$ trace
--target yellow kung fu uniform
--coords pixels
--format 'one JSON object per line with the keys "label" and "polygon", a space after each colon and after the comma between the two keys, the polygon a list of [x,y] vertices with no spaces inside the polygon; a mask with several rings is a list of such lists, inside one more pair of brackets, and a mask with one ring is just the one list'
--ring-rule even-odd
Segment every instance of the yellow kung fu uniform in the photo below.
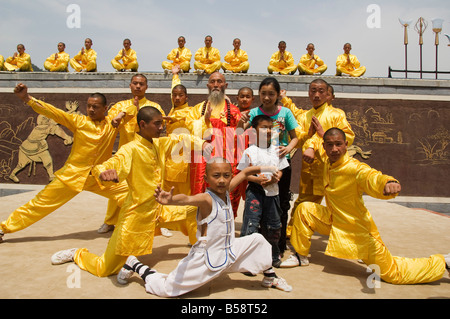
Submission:
{"label": "yellow kung fu uniform", "polygon": [[204,144],[201,140],[188,135],[174,135],[154,139],[150,142],[136,133],[135,140],[121,147],[114,156],[104,163],[94,167],[92,173],[97,179],[101,172],[110,169],[116,169],[120,181],[126,180],[129,186],[129,192],[125,200],[119,215],[119,219],[105,252],[101,257],[89,252],[86,248],[78,249],[75,254],[74,260],[80,268],[100,277],[104,277],[117,273],[124,264],[128,256],[132,255],[139,256],[152,253],[152,246],[161,206],[155,201],[154,192],[158,184],[162,183],[164,171],[163,167],[173,148],[181,144],[185,147],[191,147],[193,143]]}
{"label": "yellow kung fu uniform", "polygon": [[219,50],[213,47],[207,48],[208,47],[203,47],[198,49],[195,55],[195,59],[194,66],[195,70],[204,70],[208,74],[210,74],[221,69],[222,64],[220,60],[221,59]]}
{"label": "yellow kung fu uniform", "polygon": [[174,49],[168,54],[167,59],[173,62],[166,61],[162,61],[162,68],[165,70],[172,70],[173,66],[178,65],[183,72],[188,72],[191,68],[190,66],[192,55],[191,51],[185,47],[181,48],[178,48],[180,47]]}
{"label": "yellow kung fu uniform", "polygon": [[322,59],[321,59],[316,55],[314,55],[314,59],[313,60],[309,54],[304,54],[301,58],[298,65],[298,69],[300,74],[303,75],[309,75],[322,74],[327,70],[327,66]]}
{"label": "yellow kung fu uniform", "polygon": [[85,70],[88,72],[96,72],[97,70],[97,52],[92,49],[86,50],[85,48],[84,53],[84,55],[81,50],[77,55],[70,59],[70,66],[77,72],[82,72],[80,71]]}
{"label": "yellow kung fu uniform", "polygon": [[[166,205],[162,207],[159,220],[160,226],[169,229],[179,231],[188,236],[191,244],[195,244],[197,240],[196,236],[197,228],[196,217],[197,207],[189,206],[170,206]],[[165,191],[169,191],[174,186],[173,194],[180,194],[191,195],[190,174],[190,169],[191,155],[186,153],[186,159],[182,161],[175,161],[172,157],[168,157],[165,164],[164,180],[162,186]],[[173,121],[166,121],[166,130],[167,134],[189,134],[192,130],[192,125],[188,123],[187,117],[192,108],[187,103],[181,106],[172,107],[168,115]],[[173,75],[172,84],[172,88],[181,83],[178,75]],[[181,157],[185,154],[181,151],[177,154]],[[158,236],[160,231],[158,227],[156,233]]]}
{"label": "yellow kung fu uniform", "polygon": [[432,282],[441,279],[445,271],[445,261],[443,255],[433,255],[429,258],[405,258],[392,256],[383,242],[370,213],[365,206],[362,197],[363,193],[379,199],[388,199],[396,196],[383,196],[384,187],[388,181],[396,181],[393,177],[386,175],[345,154],[342,158],[332,165],[327,161],[324,171],[324,180],[326,207],[315,203],[305,202],[298,206],[294,216],[294,224],[291,239],[291,243],[298,254],[307,256],[310,248],[310,239],[313,233],[317,231],[324,235],[329,235],[329,239],[325,254],[339,258],[354,259],[361,259],[368,265],[377,264],[380,268],[380,276],[382,280],[395,284],[411,284]]}
{"label": "yellow kung fu uniform", "polygon": [[49,71],[52,72],[68,72],[68,66],[70,58],[69,54],[63,51],[64,52],[58,52],[57,54],[57,58],[55,58],[56,53],[47,58],[45,62],[44,63],[44,68]]}
{"label": "yellow kung fu uniform", "polygon": [[[1,229],[6,233],[12,233],[23,229],[40,220],[60,207],[82,191],[87,190],[117,201],[120,207],[128,191],[127,185],[123,183],[109,187],[100,186],[91,174],[91,169],[96,165],[105,161],[111,157],[114,144],[119,129],[112,126],[111,121],[117,114],[110,112],[103,121],[93,121],[87,116],[75,114],[69,114],[47,103],[32,99],[28,103],[34,111],[45,116],[66,127],[73,133],[73,143],[71,152],[64,166],[55,173],[56,178],[31,200],[23,206],[15,210],[5,222],[1,223]],[[136,111],[129,109],[123,123],[136,115]]]}
{"label": "yellow kung fu uniform", "polygon": [[[310,138],[307,135],[313,115],[319,120],[324,132],[333,127],[337,127],[344,131],[349,146],[351,146],[355,137],[350,125],[347,120],[344,111],[326,103],[315,109],[314,107],[300,115],[297,119],[299,127],[296,132],[299,139],[298,147],[301,147],[303,152],[309,148],[315,149],[315,160],[310,164],[302,161],[299,186],[299,194],[293,206],[291,213],[291,217],[297,206],[301,203],[306,201],[313,202],[320,204],[324,196],[323,177],[323,172],[326,156],[321,145],[323,141],[317,134],[317,133]],[[287,235],[289,236],[293,222],[291,218],[287,230]]]}
{"label": "yellow kung fu uniform", "polygon": [[[324,193],[323,182],[323,168],[326,157],[325,153],[321,150],[321,145],[323,141],[316,133],[310,139],[300,136],[299,139],[300,144],[303,140],[302,150],[304,151],[309,148],[313,148],[315,151],[315,159],[313,163],[309,164],[303,161],[302,164],[301,174],[299,190],[299,199],[301,199],[300,195],[316,195],[323,197]],[[324,131],[324,132],[333,127],[336,127],[342,130],[345,134],[349,146],[351,146],[355,137],[350,125],[347,120],[344,111],[326,103],[325,103],[316,109],[314,107],[303,113],[297,120],[304,137],[307,133],[311,124],[312,116],[315,116],[319,121]]]}
{"label": "yellow kung fu uniform", "polygon": [[[133,72],[137,72],[139,66],[137,60],[137,55],[136,51],[130,48],[130,49],[125,51],[125,55],[123,57],[123,52],[121,49],[118,53],[115,57],[115,58],[111,60],[111,63],[114,69],[119,70],[119,71],[124,69],[127,70],[129,69],[133,71]],[[122,60],[122,62],[119,61]]]}
{"label": "yellow kung fu uniform", "polygon": [[[356,56],[351,54],[344,54],[346,53],[342,54],[337,57],[336,66],[336,75],[338,76],[342,75],[342,73],[350,75],[352,77],[359,77],[363,75],[366,71],[366,69],[364,66],[360,66],[360,63]],[[348,56],[350,56],[350,64],[348,61]]]}
{"label": "yellow kung fu uniform", "polygon": [[22,53],[24,54],[19,55],[16,57],[9,57],[7,58],[5,63],[4,64],[5,69],[9,71],[14,71],[18,69],[22,72],[33,72],[30,55],[26,53]]}
{"label": "yellow kung fu uniform", "polygon": [[248,56],[245,50],[239,49],[238,53],[236,54],[234,50],[229,51],[224,58],[225,62],[222,65],[223,70],[230,71],[234,73],[247,73],[247,72],[249,68]]}
{"label": "yellow kung fu uniform", "polygon": [[285,97],[281,99],[281,104],[282,102],[283,106],[291,110],[291,111],[296,119],[299,119],[301,114],[302,114],[308,111],[298,107],[297,107],[295,103],[293,103],[292,99],[288,98],[289,97]]}
{"label": "yellow kung fu uniform", "polygon": [[[119,127],[119,141],[118,148],[134,140],[135,134],[138,130],[138,126],[136,117],[134,117]],[[105,218],[104,223],[108,225],[115,225],[117,222],[120,209],[116,202],[109,200],[107,210]],[[128,100],[120,101],[112,106],[109,111],[114,114],[118,114],[122,111],[126,112],[126,110],[130,109],[134,109],[136,114],[138,113],[134,104],[134,99],[130,99]],[[144,97],[139,102],[139,108],[150,106],[157,108],[161,112],[164,117],[166,115],[160,105],[156,103],[151,101]]]}
{"label": "yellow kung fu uniform", "polygon": [[297,70],[297,65],[295,65],[294,59],[292,54],[290,52],[286,51],[284,53],[284,60],[286,61],[280,61],[281,53],[280,51],[276,51],[271,57],[268,68],[268,71],[270,74],[275,73],[279,73],[285,75],[290,74],[294,74]]}
{"label": "yellow kung fu uniform", "polygon": [[4,66],[5,61],[4,57],[0,55],[0,71],[2,71],[6,70]]}

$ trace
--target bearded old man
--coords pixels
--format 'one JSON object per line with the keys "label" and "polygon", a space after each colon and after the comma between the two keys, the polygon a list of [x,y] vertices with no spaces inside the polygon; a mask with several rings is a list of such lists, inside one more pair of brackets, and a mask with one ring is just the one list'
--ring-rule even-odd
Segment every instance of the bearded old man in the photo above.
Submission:
{"label": "bearded old man", "polygon": [[[237,174],[237,165],[238,161],[237,156],[237,149],[235,131],[241,115],[238,107],[232,104],[226,96],[225,91],[228,85],[224,75],[218,72],[214,72],[210,76],[208,80],[207,86],[209,93],[208,99],[194,106],[187,117],[187,121],[195,121],[193,134],[201,134],[203,138],[212,143],[214,150],[212,156],[222,156],[228,160],[232,166],[233,176]],[[200,156],[196,156],[191,166],[191,191],[192,195],[204,192],[207,186],[202,178],[205,174],[206,162]],[[237,187],[230,195],[234,215],[236,218],[241,194],[241,187]]]}

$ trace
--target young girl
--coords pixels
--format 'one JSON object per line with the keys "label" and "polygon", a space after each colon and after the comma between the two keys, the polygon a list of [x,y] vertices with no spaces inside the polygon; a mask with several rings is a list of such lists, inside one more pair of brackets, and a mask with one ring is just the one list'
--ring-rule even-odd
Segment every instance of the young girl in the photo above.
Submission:
{"label": "young girl", "polygon": [[[281,157],[285,156],[288,160],[289,166],[282,170],[282,176],[279,182],[279,195],[282,214],[280,217],[282,225],[279,243],[280,252],[282,255],[286,248],[286,229],[288,217],[288,212],[290,208],[291,193],[290,190],[291,176],[290,153],[297,144],[298,140],[295,129],[298,125],[294,116],[290,110],[279,105],[279,101],[281,90],[279,82],[274,77],[268,77],[261,82],[259,88],[259,94],[261,105],[258,107],[250,110],[249,115],[250,124],[255,116],[264,114],[269,116],[273,120],[272,137],[272,143],[278,146],[279,156]],[[244,128],[248,127],[247,123]]]}

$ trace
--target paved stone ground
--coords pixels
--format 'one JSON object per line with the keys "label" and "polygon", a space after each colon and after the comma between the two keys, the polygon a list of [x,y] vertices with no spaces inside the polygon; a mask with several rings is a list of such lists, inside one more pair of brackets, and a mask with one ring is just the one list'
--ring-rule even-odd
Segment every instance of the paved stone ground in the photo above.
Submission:
{"label": "paved stone ground", "polygon": [[[99,255],[105,250],[110,234],[99,234],[95,231],[102,224],[107,204],[106,199],[85,191],[55,212],[39,222],[20,232],[5,235],[5,242],[0,244],[0,276],[1,282],[0,299],[146,299],[159,300],[163,299],[146,293],[141,279],[135,274],[127,286],[119,286],[116,282],[116,277],[99,278],[81,270],[72,263],[56,266],[51,265],[50,256],[58,250],[76,247],[86,247]],[[291,293],[260,287],[262,276],[247,277],[240,273],[226,274],[197,290],[182,296],[180,301],[234,300],[253,299],[257,302],[284,299],[365,299],[369,300],[390,299],[429,299],[450,298],[450,278],[447,272],[441,280],[429,284],[398,286],[381,282],[378,288],[370,288],[367,283],[369,274],[364,266],[353,260],[338,259],[324,255],[328,238],[318,235],[313,235],[309,267],[277,269],[277,274],[285,278],[294,287]],[[450,253],[450,220],[448,216],[420,209],[414,209],[379,200],[368,200],[367,205],[373,216],[385,243],[394,255],[410,257],[425,257],[435,253]],[[187,238],[175,231],[173,237],[156,237],[153,254],[140,257],[141,261],[161,272],[170,272],[189,251]],[[38,190],[0,197],[0,220],[5,220],[12,211],[34,197]],[[239,215],[236,221],[236,230],[240,229],[243,206],[241,202]],[[290,256],[288,251],[283,258]]]}

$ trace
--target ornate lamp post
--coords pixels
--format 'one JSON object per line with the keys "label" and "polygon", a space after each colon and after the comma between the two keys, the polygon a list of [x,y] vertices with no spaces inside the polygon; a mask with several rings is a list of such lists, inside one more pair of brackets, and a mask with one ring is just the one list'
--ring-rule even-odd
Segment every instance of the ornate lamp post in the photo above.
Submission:
{"label": "ornate lamp post", "polygon": [[443,19],[433,19],[432,22],[432,29],[435,34],[435,39],[436,63],[436,68],[435,66],[436,75],[435,77],[437,80],[438,76],[438,54],[439,38],[439,34],[442,30]]}
{"label": "ornate lamp post", "polygon": [[407,64],[408,66],[407,58],[407,54],[408,38],[408,34],[407,29],[412,22],[412,20],[409,20],[405,21],[399,18],[400,25],[401,24],[404,28],[404,37],[405,55],[405,73],[406,79],[408,76],[408,69]]}
{"label": "ornate lamp post", "polygon": [[422,51],[423,39],[423,35],[428,25],[428,23],[423,19],[425,18],[420,17],[416,23],[415,26],[415,30],[418,32],[419,36],[420,56],[420,77],[422,80]]}

